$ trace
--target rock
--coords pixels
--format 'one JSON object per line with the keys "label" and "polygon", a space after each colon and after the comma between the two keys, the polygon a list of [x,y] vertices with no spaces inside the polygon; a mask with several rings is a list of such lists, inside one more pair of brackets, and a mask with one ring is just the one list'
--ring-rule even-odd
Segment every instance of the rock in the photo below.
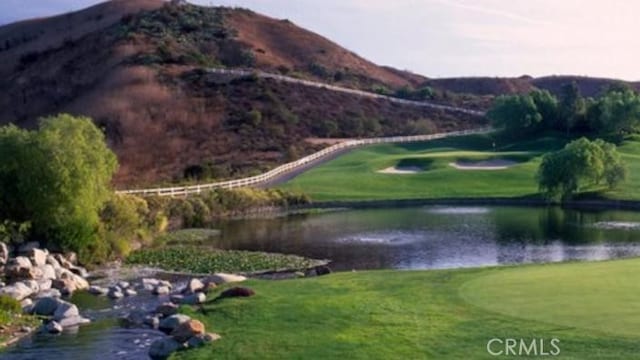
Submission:
{"label": "rock", "polygon": [[316,272],[317,275],[320,276],[327,275],[331,273],[332,272],[330,268],[328,266],[324,265],[320,265],[315,268]]}
{"label": "rock", "polygon": [[130,287],[130,283],[126,281],[119,281],[116,285],[120,288],[124,290]]}
{"label": "rock", "polygon": [[37,280],[37,282],[39,289],[39,293],[45,291],[50,290],[52,286],[52,280],[48,279],[44,279],[40,280]]}
{"label": "rock", "polygon": [[40,287],[39,286],[38,281],[34,280],[27,280],[23,281],[23,283],[30,288],[33,294],[35,294],[39,292],[40,291]]}
{"label": "rock", "polygon": [[52,280],[56,278],[56,273],[55,268],[53,265],[49,264],[45,264],[38,267],[42,273],[42,279],[47,279]]}
{"label": "rock", "polygon": [[75,290],[79,290],[88,289],[90,285],[87,280],[82,277],[75,274],[69,270],[65,269],[59,269],[57,272],[58,278],[62,280],[70,280],[73,284]]}
{"label": "rock", "polygon": [[31,261],[27,257],[19,256],[14,258],[10,258],[7,263],[5,269],[5,275],[10,279],[34,279],[37,274],[33,273],[32,269],[33,267]]}
{"label": "rock", "polygon": [[255,295],[255,293],[252,289],[244,287],[236,287],[226,290],[219,295],[219,298],[240,297],[249,297]]}
{"label": "rock", "polygon": [[216,284],[217,285],[228,283],[242,282],[246,280],[247,278],[243,276],[239,275],[222,273],[216,273],[205,278],[205,282],[212,282]]}
{"label": "rock", "polygon": [[137,288],[142,289],[143,289],[147,291],[153,291],[156,287],[160,285],[160,280],[152,278],[143,278],[139,287]]}
{"label": "rock", "polygon": [[163,285],[159,285],[154,288],[152,292],[153,292],[154,295],[166,295],[170,293],[170,288],[168,287]]}
{"label": "rock", "polygon": [[32,314],[44,316],[53,316],[57,309],[63,302],[55,297],[42,297],[36,301],[32,309]]}
{"label": "rock", "polygon": [[67,278],[68,279],[56,279],[52,281],[52,288],[59,290],[61,294],[67,296],[72,294],[76,289],[75,283],[72,280]]}
{"label": "rock", "polygon": [[165,359],[169,357],[172,353],[182,348],[183,346],[172,338],[164,338],[155,340],[152,344],[150,348],[148,354],[153,360],[160,359]]}
{"label": "rock", "polygon": [[40,248],[40,246],[39,242],[35,241],[31,241],[23,244],[18,248],[18,253],[22,255],[29,253],[31,250]]}
{"label": "rock", "polygon": [[90,323],[92,321],[90,320],[82,317],[78,315],[74,316],[66,317],[60,320],[59,323],[63,328],[71,327],[75,327],[84,324]]}
{"label": "rock", "polygon": [[55,256],[51,254],[48,254],[46,260],[46,264],[50,265],[54,267],[54,269],[61,268],[61,266],[58,260],[56,260]]}
{"label": "rock", "polygon": [[52,289],[42,290],[36,295],[36,299],[42,298],[45,297],[50,297],[59,298],[62,296],[61,292],[57,289],[56,289],[50,288]]}
{"label": "rock", "polygon": [[207,343],[215,341],[220,339],[222,337],[221,336],[215,333],[209,333],[205,334],[199,334],[192,337],[188,340],[187,345],[188,347],[192,348],[199,347]]}
{"label": "rock", "polygon": [[79,311],[76,305],[65,301],[60,301],[58,306],[53,314],[53,319],[60,322],[62,325],[62,320],[67,319],[65,318],[79,317]]}
{"label": "rock", "polygon": [[176,304],[172,303],[164,303],[155,308],[155,313],[159,314],[163,317],[167,317],[176,314],[178,310],[178,306]]}
{"label": "rock", "polygon": [[192,278],[187,284],[185,288],[183,289],[182,293],[189,294],[193,294],[197,292],[201,291],[205,288],[205,284],[200,280],[196,278]]}
{"label": "rock", "polygon": [[0,295],[5,295],[19,301],[29,296],[33,293],[32,289],[28,286],[21,282],[17,282],[12,285],[6,286],[0,289]]}
{"label": "rock", "polygon": [[143,322],[143,323],[153,329],[158,329],[160,321],[158,317],[157,316],[153,316],[150,315],[146,316]]}
{"label": "rock", "polygon": [[191,320],[191,317],[181,314],[175,314],[161,320],[158,328],[166,333],[170,333],[181,324]]}
{"label": "rock", "polygon": [[20,301],[20,305],[24,313],[30,312],[33,306],[33,302],[30,298],[26,298]]}
{"label": "rock", "polygon": [[170,297],[170,301],[173,303],[180,303],[183,301],[184,297],[184,295],[178,294],[172,294]]}
{"label": "rock", "polygon": [[171,336],[180,343],[183,343],[189,340],[193,336],[205,333],[205,327],[203,323],[198,320],[192,319],[183,323],[182,323],[171,332]]}
{"label": "rock", "polygon": [[134,310],[132,310],[127,316],[121,319],[121,321],[125,327],[139,326],[143,325],[147,315],[145,311],[138,309]]}
{"label": "rock", "polygon": [[124,290],[124,295],[128,297],[137,295],[137,292],[134,290],[130,288],[128,288]]}
{"label": "rock", "polygon": [[206,300],[206,296],[203,292],[198,292],[193,294],[185,296],[183,299],[181,299],[180,303],[188,305],[192,305],[201,304],[205,302]]}
{"label": "rock", "polygon": [[0,242],[0,265],[5,265],[7,262],[9,258],[9,250],[7,246],[4,242]]}
{"label": "rock", "polygon": [[107,294],[109,291],[108,289],[95,285],[89,287],[88,292],[91,294],[100,296],[107,295]]}
{"label": "rock", "polygon": [[58,262],[60,268],[68,269],[74,266],[74,265],[61,254],[54,254],[53,258]]}
{"label": "rock", "polygon": [[63,330],[63,326],[59,323],[55,321],[51,321],[45,325],[45,331],[52,334],[58,334],[62,332]]}
{"label": "rock", "polygon": [[118,286],[111,286],[108,291],[107,296],[112,299],[119,299],[123,297],[124,297],[124,295],[121,290]]}
{"label": "rock", "polygon": [[41,266],[46,264],[46,260],[47,256],[48,253],[43,250],[37,248],[33,248],[26,252],[25,253],[25,254],[31,261],[34,266]]}
{"label": "rock", "polygon": [[73,265],[77,265],[78,260],[77,259],[77,254],[74,252],[68,252],[64,254],[64,258],[68,261]]}
{"label": "rock", "polygon": [[78,266],[71,266],[69,269],[72,273],[83,278],[84,278],[88,277],[88,273],[86,269],[82,267]]}

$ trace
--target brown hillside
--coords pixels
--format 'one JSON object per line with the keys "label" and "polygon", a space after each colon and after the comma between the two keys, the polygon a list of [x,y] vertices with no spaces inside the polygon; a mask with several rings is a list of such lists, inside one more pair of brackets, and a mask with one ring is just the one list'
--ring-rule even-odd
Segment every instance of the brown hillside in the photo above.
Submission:
{"label": "brown hillside", "polygon": [[[307,137],[352,137],[420,133],[478,126],[483,120],[418,107],[394,104],[383,100],[364,99],[353,95],[253,78],[219,79],[197,69],[213,66],[239,67],[286,71],[293,76],[324,78],[329,82],[366,88],[376,83],[390,89],[410,83],[401,72],[375,66],[319,36],[292,25],[242,10],[171,5],[149,0],[121,0],[106,3],[72,14],[17,23],[0,28],[4,40],[9,39],[9,46],[0,50],[0,85],[4,89],[0,94],[0,123],[12,123],[32,128],[39,117],[64,112],[90,116],[105,130],[111,147],[116,151],[121,165],[115,181],[118,187],[180,181],[186,176],[222,179],[254,173],[313,151],[318,146],[304,142]],[[269,34],[257,34],[273,24]],[[458,100],[473,103],[473,99],[463,98]],[[313,55],[323,48],[325,54]],[[417,77],[407,75],[413,82]]]}

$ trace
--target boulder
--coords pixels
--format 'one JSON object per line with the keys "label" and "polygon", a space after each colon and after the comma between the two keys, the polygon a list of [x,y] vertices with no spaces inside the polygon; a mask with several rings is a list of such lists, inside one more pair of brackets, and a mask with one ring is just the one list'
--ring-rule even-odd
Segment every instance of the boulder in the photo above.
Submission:
{"label": "boulder", "polygon": [[189,294],[193,294],[200,291],[204,290],[205,286],[205,284],[200,280],[196,278],[192,278],[187,284],[185,288],[183,289],[182,293]]}
{"label": "boulder", "polygon": [[79,311],[76,305],[65,301],[60,301],[58,306],[53,314],[53,319],[60,322],[62,324],[62,320],[67,319],[65,318],[79,317]]}
{"label": "boulder", "polygon": [[20,305],[24,313],[25,312],[30,312],[32,308],[33,304],[33,302],[30,298],[26,298],[20,301]]}
{"label": "boulder", "polygon": [[59,323],[55,321],[51,321],[45,325],[45,331],[52,334],[58,334],[62,332],[63,330],[63,326]]}
{"label": "boulder", "polygon": [[5,265],[7,262],[9,258],[9,251],[8,247],[4,242],[0,242],[0,265]]}
{"label": "boulder", "polygon": [[33,273],[32,270],[33,267],[31,261],[27,257],[19,256],[14,258],[10,258],[7,263],[5,269],[5,274],[8,278],[13,279],[34,279],[37,274]]}
{"label": "boulder", "polygon": [[134,310],[132,310],[129,314],[121,319],[121,323],[126,327],[138,327],[143,325],[147,316],[146,312],[142,310],[138,309]]}
{"label": "boulder", "polygon": [[226,290],[219,295],[219,298],[240,297],[249,297],[255,295],[255,293],[252,289],[245,287],[236,287]]}
{"label": "boulder", "polygon": [[22,282],[17,282],[11,285],[6,286],[0,289],[0,295],[5,295],[19,301],[30,296],[33,292],[31,288]]}
{"label": "boulder", "polygon": [[26,280],[22,282],[31,289],[33,294],[35,294],[39,292],[40,288],[37,280]]}
{"label": "boulder", "polygon": [[37,283],[39,288],[38,293],[40,293],[44,291],[50,290],[52,286],[52,280],[48,279],[43,279],[41,280],[37,280]]}
{"label": "boulder", "polygon": [[34,266],[41,266],[46,264],[46,260],[48,253],[45,251],[37,248],[33,248],[26,252],[25,253],[25,254],[31,261]]}
{"label": "boulder", "polygon": [[46,264],[53,266],[54,269],[61,268],[61,266],[59,262],[53,254],[48,254],[46,260]]}
{"label": "boulder", "polygon": [[64,280],[68,280],[72,282],[74,286],[75,290],[79,290],[88,289],[90,285],[87,280],[82,277],[75,274],[69,270],[65,269],[60,269],[56,271],[59,279]]}
{"label": "boulder", "polygon": [[168,287],[163,285],[159,285],[154,288],[152,292],[155,295],[166,295],[170,293],[171,289]]}
{"label": "boulder", "polygon": [[182,323],[171,332],[171,336],[180,343],[183,343],[189,340],[193,336],[205,333],[205,327],[203,323],[198,320],[192,319],[183,323]]}
{"label": "boulder", "polygon": [[172,353],[184,347],[179,343],[172,338],[168,337],[155,340],[151,345],[148,354],[152,359],[156,360],[165,359],[169,357]]}
{"label": "boulder", "polygon": [[77,265],[78,261],[77,254],[74,252],[68,252],[64,254],[64,258],[68,261],[73,265]]}
{"label": "boulder", "polygon": [[53,257],[58,263],[60,268],[63,268],[68,269],[74,266],[74,265],[61,254],[54,254]]}
{"label": "boulder", "polygon": [[155,313],[159,314],[163,317],[167,317],[176,314],[178,310],[178,306],[176,304],[172,303],[164,303],[155,308]]}
{"label": "boulder", "polygon": [[192,337],[187,341],[187,346],[191,348],[199,347],[207,343],[215,341],[221,338],[221,336],[215,333],[208,333],[204,334],[199,334]]}
{"label": "boulder", "polygon": [[78,266],[71,266],[69,269],[70,271],[76,275],[81,277],[84,278],[88,277],[89,274],[85,268]]}
{"label": "boulder", "polygon": [[52,289],[42,290],[35,296],[36,298],[37,299],[45,297],[50,297],[59,298],[62,296],[61,292],[57,289],[56,289],[50,288]]}
{"label": "boulder", "polygon": [[121,289],[117,286],[111,286],[108,291],[107,296],[112,299],[119,299],[125,296],[123,294]]}
{"label": "boulder", "polygon": [[66,317],[60,320],[59,323],[63,328],[71,327],[75,327],[80,325],[87,324],[91,322],[91,320],[82,317],[78,315],[74,316],[72,316]]}
{"label": "boulder", "polygon": [[56,273],[55,268],[53,265],[49,264],[45,264],[38,267],[40,270],[42,274],[41,278],[43,279],[47,279],[52,280],[56,278]]}
{"label": "boulder", "polygon": [[130,283],[126,281],[119,281],[116,285],[121,289],[126,289],[130,287]]}
{"label": "boulder", "polygon": [[161,320],[158,328],[166,333],[170,333],[181,324],[191,320],[189,316],[181,314],[175,314]]}
{"label": "boulder", "polygon": [[108,289],[95,285],[93,285],[89,287],[88,292],[91,294],[100,296],[107,295],[107,294],[109,291]]}
{"label": "boulder", "polygon": [[160,285],[160,280],[152,278],[143,278],[139,287],[137,288],[148,291],[153,291],[156,287]]}
{"label": "boulder", "polygon": [[32,309],[31,313],[36,315],[45,316],[52,316],[56,311],[59,305],[64,302],[54,297],[42,297],[36,301]]}
{"label": "boulder", "polygon": [[246,280],[247,278],[243,276],[234,274],[220,273],[216,273],[214,274],[209,276],[205,278],[205,282],[212,282],[216,284],[217,285],[228,283],[242,282]]}
{"label": "boulder", "polygon": [[134,289],[130,288],[128,288],[124,290],[124,296],[126,296],[128,297],[137,295],[137,293]]}
{"label": "boulder", "polygon": [[206,296],[203,292],[199,292],[192,294],[188,295],[181,299],[180,303],[188,305],[195,305],[204,303],[206,300]]}
{"label": "boulder", "polygon": [[157,316],[147,315],[144,320],[143,323],[153,329],[158,329],[160,321],[160,320]]}
{"label": "boulder", "polygon": [[68,279],[56,279],[52,281],[52,288],[59,290],[61,294],[67,296],[72,294],[76,289],[75,283],[72,280],[67,278]]}

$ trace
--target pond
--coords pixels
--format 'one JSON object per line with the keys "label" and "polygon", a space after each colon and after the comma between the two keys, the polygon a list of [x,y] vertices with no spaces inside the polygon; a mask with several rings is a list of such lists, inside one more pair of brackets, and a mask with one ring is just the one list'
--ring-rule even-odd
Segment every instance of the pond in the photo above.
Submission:
{"label": "pond", "polygon": [[622,211],[592,211],[563,209],[556,207],[470,207],[430,206],[429,207],[353,210],[291,216],[279,218],[226,221],[214,225],[221,230],[221,236],[211,239],[213,245],[225,249],[231,249],[289,253],[320,259],[331,259],[333,270],[455,268],[541,262],[552,262],[576,260],[600,260],[640,255],[640,212]]}

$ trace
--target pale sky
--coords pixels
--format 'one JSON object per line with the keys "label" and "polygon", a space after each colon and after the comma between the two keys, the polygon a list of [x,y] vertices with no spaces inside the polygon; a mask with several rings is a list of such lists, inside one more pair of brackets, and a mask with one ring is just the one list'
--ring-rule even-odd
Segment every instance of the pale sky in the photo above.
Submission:
{"label": "pale sky", "polygon": [[[633,0],[350,0],[191,0],[195,3],[246,7],[277,18],[287,18],[295,23],[318,33],[376,63],[409,70],[430,77],[483,76],[505,76],[565,74],[623,78],[629,80],[640,80],[640,68],[637,63],[640,56],[640,37],[638,33],[640,18],[640,1]],[[100,2],[99,0],[0,0],[0,23],[76,10]]]}

